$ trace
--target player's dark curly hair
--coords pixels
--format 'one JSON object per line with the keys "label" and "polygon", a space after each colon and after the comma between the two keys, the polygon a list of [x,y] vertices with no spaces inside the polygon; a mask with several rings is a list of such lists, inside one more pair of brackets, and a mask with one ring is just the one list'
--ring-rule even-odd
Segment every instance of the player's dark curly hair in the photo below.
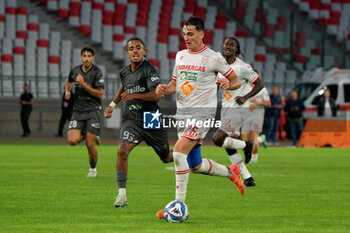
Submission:
{"label": "player's dark curly hair", "polygon": [[149,52],[149,48],[146,47],[145,44],[141,38],[137,37],[130,37],[132,38],[128,39],[125,45],[125,49],[127,50],[129,42],[131,41],[135,41],[134,40],[140,41],[144,48],[146,52]]}
{"label": "player's dark curly hair", "polygon": [[90,52],[94,57],[94,49],[90,47],[86,46],[87,47],[82,48],[81,53],[82,56],[84,52]]}
{"label": "player's dark curly hair", "polygon": [[203,19],[199,17],[195,16],[192,16],[190,17],[185,21],[184,25],[187,26],[191,25],[195,26],[197,31],[204,31],[205,28]]}
{"label": "player's dark curly hair", "polygon": [[235,56],[238,57],[239,56],[241,52],[239,40],[238,42],[237,38],[233,37],[227,37],[226,36],[225,41],[229,39],[231,39],[235,41],[237,46],[237,52],[236,50]]}

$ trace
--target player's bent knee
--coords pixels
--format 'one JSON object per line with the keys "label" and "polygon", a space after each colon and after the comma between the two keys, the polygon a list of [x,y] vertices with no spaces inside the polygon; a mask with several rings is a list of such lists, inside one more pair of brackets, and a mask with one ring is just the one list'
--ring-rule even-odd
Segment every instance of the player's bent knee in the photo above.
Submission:
{"label": "player's bent knee", "polygon": [[214,144],[217,146],[221,147],[222,146],[224,141],[226,137],[226,136],[219,133],[215,133],[212,139]]}
{"label": "player's bent knee", "polygon": [[73,146],[78,144],[79,143],[79,139],[77,138],[68,138],[67,140],[69,145],[72,145]]}
{"label": "player's bent knee", "polygon": [[172,156],[168,156],[164,158],[161,158],[161,161],[165,164],[172,162],[173,162],[173,160]]}
{"label": "player's bent knee", "polygon": [[191,168],[189,168],[189,171],[193,173],[198,173],[199,170],[202,164],[199,164],[198,166]]}
{"label": "player's bent knee", "polygon": [[173,155],[172,150],[166,155],[168,156],[164,157],[160,156],[162,162],[165,164],[175,161],[173,159]]}
{"label": "player's bent knee", "polygon": [[126,146],[120,146],[118,150],[118,157],[124,160],[126,160],[128,158],[129,152],[129,151]]}

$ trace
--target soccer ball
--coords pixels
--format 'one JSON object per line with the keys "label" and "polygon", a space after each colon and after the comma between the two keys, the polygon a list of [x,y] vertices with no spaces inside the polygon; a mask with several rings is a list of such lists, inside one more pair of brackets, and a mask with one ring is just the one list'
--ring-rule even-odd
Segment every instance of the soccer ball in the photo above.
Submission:
{"label": "soccer ball", "polygon": [[184,202],[180,201],[171,201],[171,202],[167,204],[164,210],[164,216],[166,221],[169,222],[177,223],[184,222],[188,219],[189,215],[189,211],[187,206]]}

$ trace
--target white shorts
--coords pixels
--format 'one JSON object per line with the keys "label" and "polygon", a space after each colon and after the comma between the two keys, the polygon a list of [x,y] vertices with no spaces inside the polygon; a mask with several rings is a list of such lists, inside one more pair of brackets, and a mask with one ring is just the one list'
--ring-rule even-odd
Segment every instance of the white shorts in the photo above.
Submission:
{"label": "white shorts", "polygon": [[201,112],[196,111],[186,112],[177,111],[177,118],[176,116],[177,124],[177,129],[178,137],[184,137],[188,138],[192,140],[200,140],[204,139],[206,135],[209,131],[215,124],[215,112],[212,111],[204,113],[203,113],[202,109]]}
{"label": "white shorts", "polygon": [[232,108],[222,108],[221,111],[221,125],[220,130],[224,131],[227,134],[232,137],[240,135],[239,131],[241,130],[240,129],[243,125],[244,120],[246,119],[249,112],[249,109],[245,107],[236,107]]}
{"label": "white shorts", "polygon": [[258,133],[262,132],[262,130],[264,119],[264,109],[258,109],[260,110],[250,111],[246,119],[243,124],[242,128],[242,132],[258,132]]}

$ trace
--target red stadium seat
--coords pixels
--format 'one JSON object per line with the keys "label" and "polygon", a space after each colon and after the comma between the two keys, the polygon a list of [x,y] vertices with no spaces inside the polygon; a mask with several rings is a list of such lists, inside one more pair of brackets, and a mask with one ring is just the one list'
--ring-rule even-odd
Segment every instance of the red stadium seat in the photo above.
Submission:
{"label": "red stadium seat", "polygon": [[211,30],[205,30],[204,41],[205,44],[213,45],[213,40],[214,32]]}
{"label": "red stadium seat", "polygon": [[13,56],[9,54],[5,54],[1,55],[1,61],[5,63],[9,63],[13,64]]}
{"label": "red stadium seat", "polygon": [[236,37],[241,38],[246,38],[247,36],[247,32],[244,30],[240,29],[235,31],[237,32],[235,33]]}
{"label": "red stadium seat", "polygon": [[80,33],[86,35],[90,35],[91,33],[91,26],[89,25],[80,25]]}
{"label": "red stadium seat", "polygon": [[263,54],[256,54],[254,58],[256,60],[254,61],[265,63],[266,59],[265,55]]}
{"label": "red stadium seat", "polygon": [[58,56],[49,56],[48,58],[48,62],[52,64],[58,64],[59,66],[60,62],[60,57]]}
{"label": "red stadium seat", "polygon": [[158,68],[159,68],[159,63],[158,59],[148,59],[149,62],[154,66]]}
{"label": "red stadium seat", "polygon": [[23,47],[15,47],[14,46],[13,51],[14,54],[25,55],[25,48]]}
{"label": "red stadium seat", "polygon": [[175,59],[176,57],[177,52],[170,52],[172,51],[168,52],[168,58],[171,59]]}
{"label": "red stadium seat", "polygon": [[307,62],[307,57],[305,56],[299,55],[295,55],[294,58],[295,62],[304,64],[304,66]]}
{"label": "red stadium seat", "polygon": [[42,47],[49,48],[49,41],[45,39],[41,39],[37,40],[37,45],[38,47]]}

